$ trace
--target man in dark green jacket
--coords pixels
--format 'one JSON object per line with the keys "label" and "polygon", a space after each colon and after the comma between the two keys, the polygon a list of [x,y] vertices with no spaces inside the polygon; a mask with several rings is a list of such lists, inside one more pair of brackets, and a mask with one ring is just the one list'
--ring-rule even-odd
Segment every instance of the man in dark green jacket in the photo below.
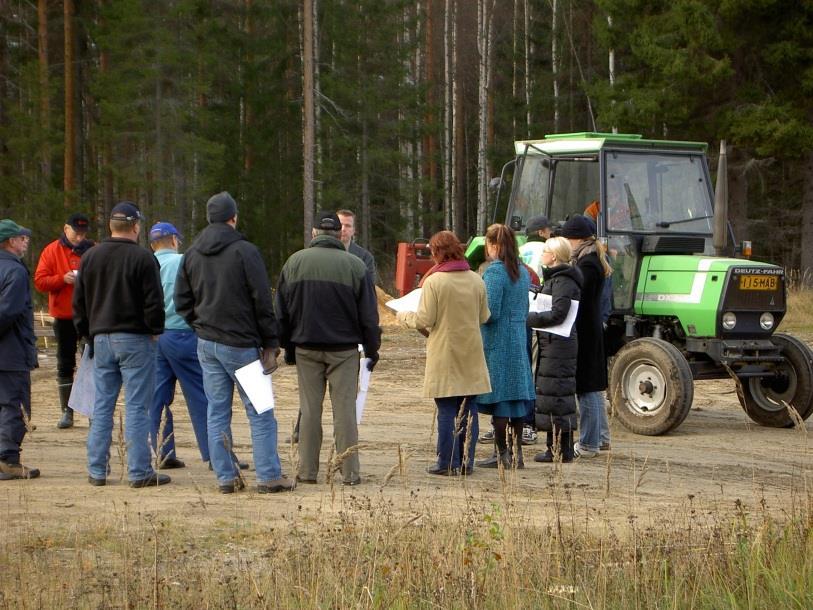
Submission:
{"label": "man in dark green jacket", "polygon": [[[276,309],[281,329],[281,342],[286,351],[286,362],[297,365],[301,418],[298,481],[315,484],[319,468],[319,455],[322,437],[321,420],[326,384],[329,383],[334,415],[334,437],[337,453],[341,454],[358,443],[358,434],[355,408],[359,370],[358,344],[362,344],[371,371],[377,362],[381,336],[375,292],[372,278],[361,259],[347,252],[340,239],[342,224],[334,212],[318,214],[309,247],[292,255],[281,270],[276,300]],[[354,451],[342,461],[341,467],[344,485],[356,485],[361,481],[358,453]]]}

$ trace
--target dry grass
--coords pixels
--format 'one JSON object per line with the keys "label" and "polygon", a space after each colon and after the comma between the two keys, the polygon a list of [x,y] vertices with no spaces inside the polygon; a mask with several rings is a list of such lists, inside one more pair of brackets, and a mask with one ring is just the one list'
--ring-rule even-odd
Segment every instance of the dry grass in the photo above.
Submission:
{"label": "dry grass", "polygon": [[167,522],[157,515],[134,510],[93,517],[58,529],[33,522],[8,524],[0,546],[0,562],[7,577],[0,581],[0,606],[47,608],[313,608],[684,608],[813,608],[813,495],[790,497],[780,519],[764,503],[750,511],[737,499],[727,515],[695,504],[690,497],[681,509],[664,514],[629,515],[627,525],[619,528],[597,513],[581,516],[580,502],[555,474],[551,476],[551,515],[544,527],[529,527],[523,519],[524,505],[512,492],[508,481],[502,502],[485,503],[470,496],[454,517],[435,517],[423,506],[404,513],[375,498],[354,497],[340,513],[319,515],[315,520],[287,517],[281,528],[224,518],[207,529]]}
{"label": "dry grass", "polygon": [[813,332],[813,289],[801,287],[788,289],[787,312],[780,326],[780,330],[786,332]]}

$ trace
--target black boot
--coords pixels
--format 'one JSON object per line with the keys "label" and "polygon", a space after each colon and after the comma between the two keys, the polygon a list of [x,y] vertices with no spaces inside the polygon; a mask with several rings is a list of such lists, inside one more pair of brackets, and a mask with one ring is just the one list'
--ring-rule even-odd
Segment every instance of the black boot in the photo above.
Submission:
{"label": "black boot", "polygon": [[554,461],[553,444],[553,431],[547,431],[546,436],[546,444],[547,448],[545,452],[541,452],[536,454],[533,461],[544,463],[551,463]]}
{"label": "black boot", "polygon": [[57,425],[57,428],[62,429],[72,428],[74,424],[73,411],[68,405],[68,403],[72,388],[73,380],[72,378],[58,378],[58,387],[60,404],[62,412],[62,416]]}
{"label": "black boot", "polygon": [[574,457],[574,448],[573,433],[571,429],[567,431],[562,431],[560,435],[560,443],[563,463],[568,463],[573,461]]}

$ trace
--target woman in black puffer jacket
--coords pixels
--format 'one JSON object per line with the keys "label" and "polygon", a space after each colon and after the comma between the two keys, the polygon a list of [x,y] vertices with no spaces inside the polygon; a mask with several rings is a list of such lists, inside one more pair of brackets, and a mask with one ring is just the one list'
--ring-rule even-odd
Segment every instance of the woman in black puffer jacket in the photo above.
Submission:
{"label": "woman in black puffer jacket", "polygon": [[[539,357],[535,375],[536,399],[536,427],[547,432],[547,450],[534,456],[536,462],[553,462],[556,453],[560,453],[562,462],[571,462],[573,458],[573,432],[577,427],[578,418],[576,404],[576,372],[578,349],[576,326],[574,323],[568,337],[537,329]],[[579,301],[582,279],[579,269],[570,265],[572,250],[567,239],[556,237],[547,240],[542,257],[544,279],[542,293],[552,296],[552,308],[548,311],[529,313],[527,322],[530,327],[540,329],[561,324],[566,319],[572,300]],[[558,437],[558,442],[554,443],[554,437]]]}

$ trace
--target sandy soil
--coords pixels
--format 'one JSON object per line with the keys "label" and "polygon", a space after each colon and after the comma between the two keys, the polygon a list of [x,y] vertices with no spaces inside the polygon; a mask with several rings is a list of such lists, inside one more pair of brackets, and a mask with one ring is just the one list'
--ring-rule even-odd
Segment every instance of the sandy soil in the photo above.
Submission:
{"label": "sandy soil", "polygon": [[[384,505],[408,520],[428,514],[451,515],[465,509],[488,510],[492,504],[509,505],[524,519],[545,526],[564,503],[573,517],[588,525],[642,523],[656,526],[659,520],[688,512],[734,512],[740,505],[783,513],[795,503],[808,501],[813,463],[810,434],[813,420],[800,430],[762,428],[750,422],[738,404],[731,382],[716,381],[697,384],[693,412],[676,432],[664,437],[635,436],[616,423],[612,423],[612,451],[557,468],[532,462],[531,457],[541,446],[526,447],[527,469],[509,474],[503,484],[496,471],[480,470],[466,479],[447,479],[423,473],[434,457],[434,402],[421,398],[424,363],[424,339],[415,332],[386,328],[381,361],[373,377],[366,413],[360,429],[363,485],[349,488],[323,482],[331,439],[330,406],[326,404],[323,466],[319,485],[301,486],[291,494],[260,496],[251,491],[253,472],[247,472],[248,490],[227,497],[217,493],[214,477],[197,453],[182,394],[178,391],[174,408],[179,456],[187,462],[186,469],[169,471],[174,482],[158,489],[132,490],[122,478],[124,470],[113,446],[113,473],[107,487],[95,488],[86,483],[85,454],[87,420],[81,417],[72,430],[57,430],[58,410],[53,348],[41,353],[41,367],[33,373],[33,423],[37,428],[25,441],[23,461],[42,470],[39,480],[0,482],[0,502],[11,519],[45,528],[83,523],[90,526],[98,517],[131,513],[158,515],[164,520],[217,528],[224,520],[252,520],[273,526],[289,521],[320,523],[348,512]],[[281,444],[291,429],[298,409],[295,368],[282,366],[275,376]],[[252,461],[247,420],[238,400],[233,423],[236,453]],[[280,445],[284,471],[294,473],[296,457],[295,447]],[[478,453],[485,457],[491,448],[479,444]],[[4,528],[3,538],[14,534]]]}

